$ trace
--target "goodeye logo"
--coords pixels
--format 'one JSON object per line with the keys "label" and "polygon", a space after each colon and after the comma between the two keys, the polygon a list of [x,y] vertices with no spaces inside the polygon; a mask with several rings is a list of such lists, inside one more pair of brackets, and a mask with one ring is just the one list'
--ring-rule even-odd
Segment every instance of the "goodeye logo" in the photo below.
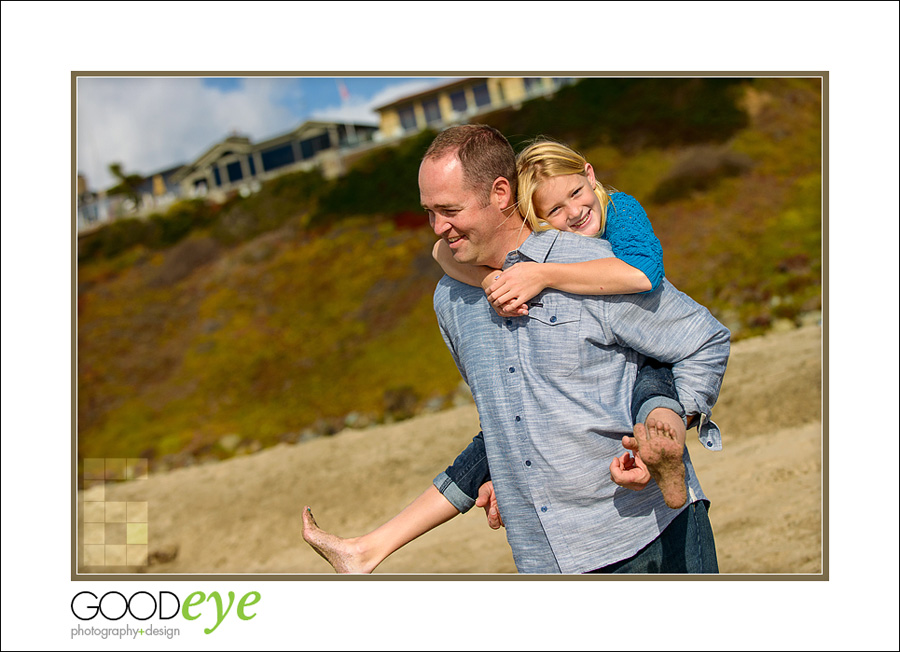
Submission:
{"label": "goodeye logo", "polygon": [[[214,632],[231,612],[233,607],[237,618],[244,621],[252,620],[257,614],[249,609],[260,601],[261,593],[252,590],[242,596],[235,607],[235,593],[229,590],[227,605],[217,590],[207,594],[202,591],[191,592],[183,602],[171,591],[159,591],[156,596],[146,591],[138,591],[128,597],[117,591],[108,591],[99,597],[91,591],[81,591],[72,598],[71,607],[72,614],[81,621],[91,621],[99,616],[107,621],[119,621],[127,615],[139,621],[147,621],[155,616],[162,621],[171,621],[179,615],[187,621],[199,620],[205,612],[210,614],[206,621],[211,623],[212,609],[206,607],[214,606],[215,623],[203,630],[206,635]],[[84,629],[80,625],[72,629],[72,637],[79,635],[101,635],[104,639],[108,636],[165,635],[170,638],[181,633],[176,629],[166,627],[159,629],[150,627],[134,630],[130,626],[114,630],[91,628]]]}

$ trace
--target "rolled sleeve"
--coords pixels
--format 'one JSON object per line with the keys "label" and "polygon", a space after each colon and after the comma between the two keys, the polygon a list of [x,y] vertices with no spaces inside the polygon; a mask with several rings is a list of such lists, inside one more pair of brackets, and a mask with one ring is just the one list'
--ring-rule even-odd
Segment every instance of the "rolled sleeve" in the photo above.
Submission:
{"label": "rolled sleeve", "polygon": [[649,415],[654,409],[661,408],[665,408],[671,410],[686,420],[686,417],[682,405],[677,401],[671,398],[663,396],[655,396],[645,401],[640,407],[634,420],[635,424],[641,423],[645,423]]}
{"label": "rolled sleeve", "polygon": [[475,505],[475,500],[465,494],[447,474],[446,472],[441,472],[433,481],[434,485],[440,492],[459,512],[464,513],[470,510]]}

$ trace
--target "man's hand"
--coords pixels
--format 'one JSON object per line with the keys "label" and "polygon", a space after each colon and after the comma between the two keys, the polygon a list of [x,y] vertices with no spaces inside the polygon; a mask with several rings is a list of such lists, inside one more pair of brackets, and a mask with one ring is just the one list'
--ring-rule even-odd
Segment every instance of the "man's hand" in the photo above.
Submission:
{"label": "man's hand", "polygon": [[475,503],[476,507],[484,507],[489,526],[493,529],[498,529],[504,526],[499,510],[494,491],[492,481],[488,481],[479,488],[478,496]]}
{"label": "man's hand", "polygon": [[625,436],[623,440],[623,446],[628,450],[632,451],[633,455],[627,452],[620,457],[614,458],[610,466],[611,479],[618,485],[631,490],[639,491],[645,488],[651,478],[650,472],[639,456],[637,441],[632,437]]}

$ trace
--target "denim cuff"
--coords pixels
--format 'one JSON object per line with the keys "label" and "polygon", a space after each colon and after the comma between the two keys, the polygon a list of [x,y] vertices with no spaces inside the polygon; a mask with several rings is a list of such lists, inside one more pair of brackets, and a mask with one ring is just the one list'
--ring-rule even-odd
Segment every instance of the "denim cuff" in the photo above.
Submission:
{"label": "denim cuff", "polygon": [[681,416],[685,421],[685,412],[680,402],[671,398],[663,396],[653,396],[644,402],[641,406],[635,420],[635,424],[644,423],[652,410],[659,408],[666,408],[670,409]]}
{"label": "denim cuff", "polygon": [[445,472],[441,472],[433,481],[434,485],[445,498],[461,513],[465,513],[471,509],[476,502],[459,488]]}

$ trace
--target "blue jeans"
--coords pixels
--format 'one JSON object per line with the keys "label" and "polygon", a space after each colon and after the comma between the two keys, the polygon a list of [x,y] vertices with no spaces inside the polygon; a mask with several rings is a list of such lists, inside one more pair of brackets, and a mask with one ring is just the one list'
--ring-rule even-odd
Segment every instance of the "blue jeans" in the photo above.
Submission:
{"label": "blue jeans", "polygon": [[[648,359],[638,373],[635,382],[631,407],[633,423],[643,423],[650,412],[657,407],[663,407],[671,409],[683,417],[685,413],[678,399],[671,367],[657,361]],[[483,432],[479,432],[468,446],[445,471],[442,477],[444,486],[437,487],[443,493],[454,483],[459,490],[473,502],[477,498],[479,487],[491,479],[483,438]]]}
{"label": "blue jeans", "polygon": [[679,401],[672,371],[672,366],[652,359],[647,359],[636,377],[631,406],[631,416],[634,424],[644,423],[652,410],[658,407],[662,407],[670,409],[683,417],[685,416],[684,408]]}
{"label": "blue jeans", "polygon": [[702,500],[690,504],[673,520],[657,538],[632,557],[589,572],[593,574],[654,573],[680,574],[691,573],[718,573],[718,569],[714,538],[708,515],[708,502]]}
{"label": "blue jeans", "polygon": [[473,505],[480,487],[491,479],[489,467],[483,437],[483,432],[479,432],[467,447],[446,470],[435,479],[435,485],[439,491],[461,510],[465,511]]}

